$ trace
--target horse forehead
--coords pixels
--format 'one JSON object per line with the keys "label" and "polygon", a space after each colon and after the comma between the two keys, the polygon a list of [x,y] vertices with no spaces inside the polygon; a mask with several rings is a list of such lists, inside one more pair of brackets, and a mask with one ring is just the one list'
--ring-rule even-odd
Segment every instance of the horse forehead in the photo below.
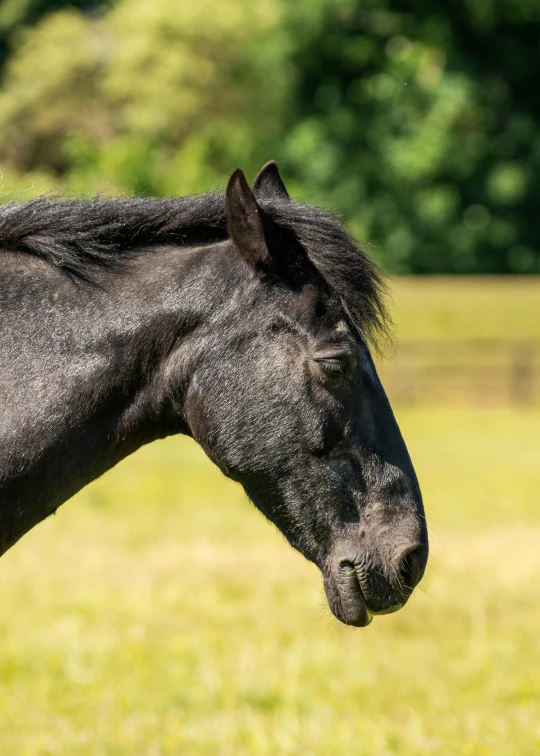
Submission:
{"label": "horse forehead", "polygon": [[312,323],[329,323],[335,324],[343,319],[344,311],[339,299],[323,287],[315,284],[307,284],[300,289],[287,295],[281,303],[281,309],[297,319],[305,325]]}
{"label": "horse forehead", "polygon": [[311,339],[324,340],[328,338],[338,338],[359,340],[355,327],[351,327],[346,309],[338,296],[318,281],[312,281],[296,288],[288,286],[281,286],[274,283],[260,282],[259,287],[253,290],[254,299],[250,303],[255,306],[246,322],[247,327],[264,323],[270,327],[281,326],[293,332],[302,333]]}

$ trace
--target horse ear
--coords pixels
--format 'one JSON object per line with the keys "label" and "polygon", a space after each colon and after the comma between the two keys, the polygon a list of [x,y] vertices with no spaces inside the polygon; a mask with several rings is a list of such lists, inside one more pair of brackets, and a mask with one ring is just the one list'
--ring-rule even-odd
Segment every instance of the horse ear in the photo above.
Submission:
{"label": "horse ear", "polygon": [[230,177],[226,192],[226,202],[227,224],[229,236],[244,259],[253,265],[263,263],[269,259],[269,252],[265,239],[261,211],[241,169],[237,169]]}
{"label": "horse ear", "polygon": [[256,198],[261,200],[270,199],[278,199],[282,201],[290,201],[289,195],[280,175],[277,164],[273,159],[262,167],[254,181],[253,192]]}

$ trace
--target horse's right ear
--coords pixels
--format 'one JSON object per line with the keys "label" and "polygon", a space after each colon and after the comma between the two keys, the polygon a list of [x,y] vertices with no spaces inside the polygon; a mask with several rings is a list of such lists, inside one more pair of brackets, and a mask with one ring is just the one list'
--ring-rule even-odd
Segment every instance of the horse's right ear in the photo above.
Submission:
{"label": "horse's right ear", "polygon": [[238,168],[230,178],[226,192],[226,207],[228,234],[238,251],[245,260],[254,266],[267,262],[269,258],[269,253],[264,234],[263,223],[261,215],[261,210],[249,186],[242,170]]}
{"label": "horse's right ear", "polygon": [[253,187],[253,193],[258,200],[273,199],[289,202],[290,198],[284,183],[280,175],[277,163],[272,159],[262,167],[255,179]]}

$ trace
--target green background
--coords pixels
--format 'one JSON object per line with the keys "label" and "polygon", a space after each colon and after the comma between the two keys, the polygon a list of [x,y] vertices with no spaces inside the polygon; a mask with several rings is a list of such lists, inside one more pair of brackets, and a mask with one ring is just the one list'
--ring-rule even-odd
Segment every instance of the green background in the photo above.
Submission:
{"label": "green background", "polygon": [[43,191],[153,195],[183,194],[219,187],[238,165],[251,177],[267,159],[276,158],[295,196],[342,212],[352,232],[369,245],[387,270],[398,273],[539,273],[540,98],[538,94],[540,3],[536,0],[452,0],[442,3],[420,0],[132,0],[69,2],[58,0],[4,0],[0,5],[0,29],[3,64],[0,98],[0,162],[3,198],[23,197]]}

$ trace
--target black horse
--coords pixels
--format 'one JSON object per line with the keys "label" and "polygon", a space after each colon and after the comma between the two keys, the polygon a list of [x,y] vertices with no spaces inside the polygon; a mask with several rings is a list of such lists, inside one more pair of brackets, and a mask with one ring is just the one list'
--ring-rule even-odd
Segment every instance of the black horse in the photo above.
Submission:
{"label": "black horse", "polygon": [[364,627],[374,616],[401,608],[423,574],[429,550],[420,490],[410,458],[371,359],[367,341],[385,330],[384,287],[376,265],[354,244],[335,219],[311,207],[291,202],[274,161],[258,174],[252,191],[240,169],[232,174],[225,196],[213,194],[187,199],[58,201],[49,198],[5,206],[0,210],[0,554],[73,494],[142,445],[177,432],[192,435],[227,476],[241,483],[251,499],[301,553],[320,567],[331,611],[343,622]]}

